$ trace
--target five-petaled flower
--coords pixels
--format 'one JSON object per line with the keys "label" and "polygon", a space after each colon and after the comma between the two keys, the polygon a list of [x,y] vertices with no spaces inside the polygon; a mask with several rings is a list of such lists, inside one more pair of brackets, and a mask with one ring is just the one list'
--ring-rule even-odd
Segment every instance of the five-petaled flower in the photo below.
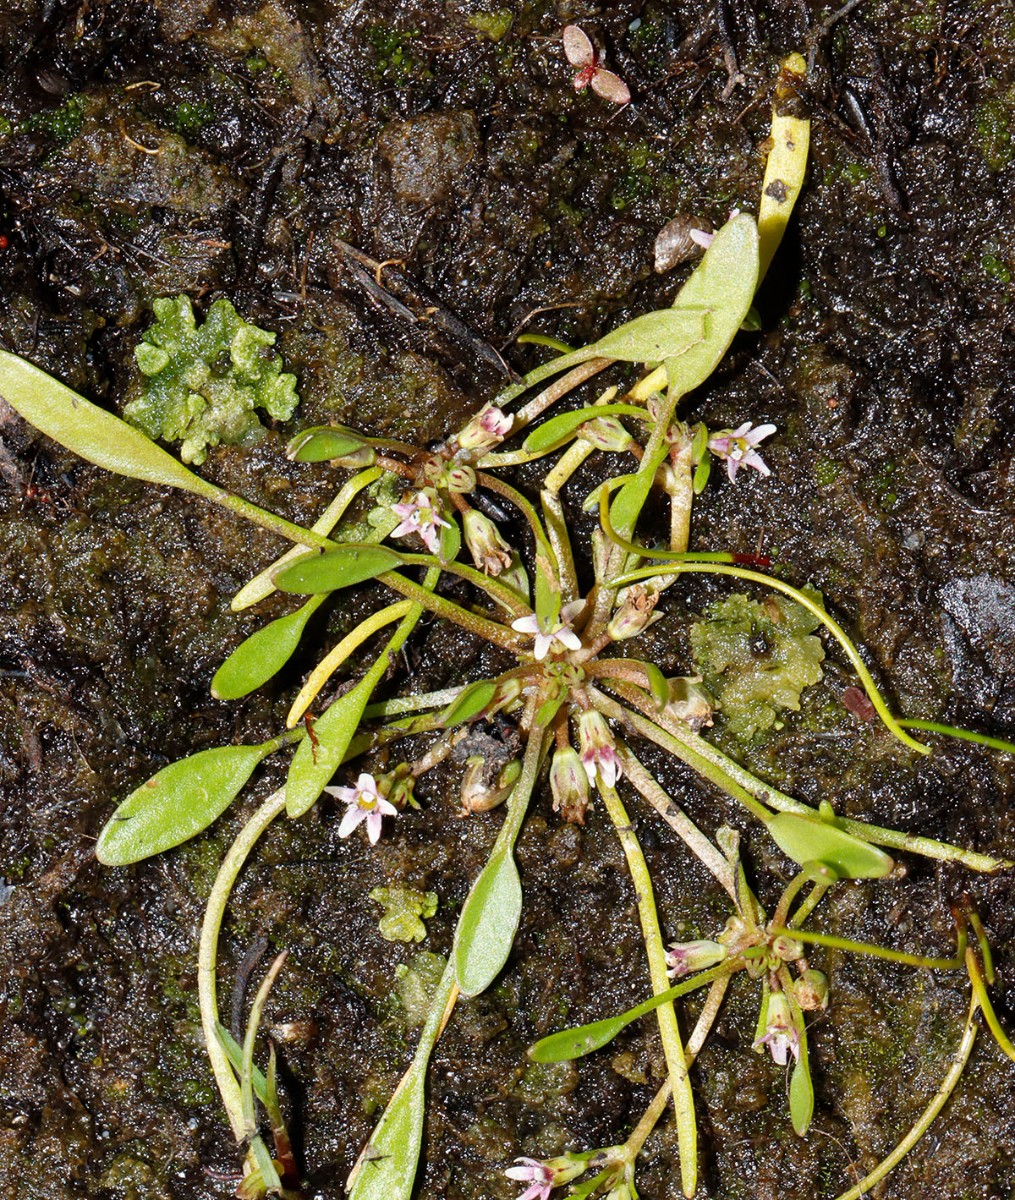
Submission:
{"label": "five-petaled flower", "polygon": [[506,1177],[515,1181],[529,1184],[528,1188],[520,1195],[519,1200],[547,1200],[551,1190],[554,1186],[557,1172],[547,1164],[531,1158],[521,1157],[516,1160],[516,1165],[505,1170]]}
{"label": "five-petaled flower", "polygon": [[772,991],[769,997],[765,1033],[753,1043],[753,1048],[759,1052],[767,1046],[775,1063],[784,1067],[788,1060],[788,1054],[792,1053],[794,1059],[799,1059],[800,1047],[799,1034],[794,1024],[789,1003],[785,994],[781,991]]}
{"label": "five-petaled flower", "polygon": [[509,1179],[530,1185],[517,1200],[547,1200],[552,1188],[565,1186],[585,1171],[591,1154],[568,1154],[542,1162],[528,1157],[521,1157],[515,1160],[516,1165],[506,1169],[505,1173]]}
{"label": "five-petaled flower", "polygon": [[549,629],[544,628],[536,614],[519,618],[512,622],[512,628],[518,632],[533,635],[535,639],[533,653],[537,661],[543,660],[551,649],[562,649],[574,651],[581,649],[581,640],[571,627],[585,607],[585,600],[576,600],[564,606],[561,610],[558,618]]}
{"label": "five-petaled flower", "polygon": [[618,105],[627,105],[631,99],[630,91],[626,83],[614,73],[600,66],[599,57],[593,44],[585,32],[577,25],[569,25],[563,28],[563,44],[566,58],[571,65],[579,69],[573,80],[575,90],[580,91],[590,85],[599,96]]}
{"label": "five-petaled flower", "polygon": [[365,822],[370,844],[376,844],[380,837],[383,817],[397,815],[398,809],[380,794],[376,779],[368,773],[361,773],[354,787],[325,787],[325,791],[342,801],[348,806],[340,824],[338,832],[341,838],[348,837],[360,823]]}
{"label": "five-petaled flower", "polygon": [[595,710],[587,710],[579,718],[579,740],[582,764],[591,784],[596,784],[597,775],[603,785],[613,788],[621,772],[621,765],[613,736],[603,715]]}
{"label": "five-petaled flower", "polygon": [[717,457],[726,462],[727,473],[731,481],[735,481],[737,472],[741,466],[750,466],[766,477],[772,473],[755,447],[777,430],[774,424],[764,424],[754,428],[749,420],[735,430],[726,429],[714,434],[708,441],[708,448]]}
{"label": "five-petaled flower", "polygon": [[392,510],[402,521],[392,532],[392,537],[402,537],[415,533],[420,536],[431,554],[437,554],[439,545],[439,527],[449,527],[450,523],[441,517],[439,510],[436,506],[436,495],[428,490],[418,491],[412,501],[392,505]]}

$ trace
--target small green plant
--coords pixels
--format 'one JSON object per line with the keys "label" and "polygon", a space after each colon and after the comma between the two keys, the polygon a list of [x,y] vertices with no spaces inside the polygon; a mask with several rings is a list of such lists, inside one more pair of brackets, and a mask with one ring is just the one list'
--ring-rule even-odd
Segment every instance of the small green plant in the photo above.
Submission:
{"label": "small green plant", "polygon": [[[828,800],[815,809],[776,789],[707,740],[712,703],[698,676],[666,678],[638,639],[667,614],[666,594],[686,574],[706,573],[751,588],[757,600],[735,596],[715,609],[697,647],[699,666],[725,706],[730,642],[761,635],[779,644],[779,679],[750,682],[748,700],[770,711],[795,708],[801,691],[820,676],[822,630],[846,657],[875,717],[912,754],[930,753],[910,727],[1009,744],[893,715],[853,642],[815,593],[764,571],[767,560],[724,552],[688,552],[693,503],[715,458],[734,482],[740,466],[768,473],[758,446],[773,428],[691,429],[678,417],[679,401],[709,378],[748,317],[757,287],[789,219],[808,150],[806,121],[782,116],[777,102],[759,217],[738,213],[709,238],[703,258],[667,309],[638,317],[582,349],[564,351],[494,398],[435,450],[330,425],[301,431],[289,444],[289,457],[309,471],[343,470],[335,496],[312,527],[301,526],[208,483],[151,440],[190,425],[153,404],[148,437],[13,355],[0,352],[0,392],[26,419],[82,457],[114,472],[188,491],[292,542],[292,548],[233,597],[234,610],[246,609],[278,591],[298,598],[298,606],[243,640],[216,672],[211,689],[222,700],[245,696],[286,666],[318,607],[348,588],[373,580],[394,595],[322,656],[294,700],[285,729],[264,743],[208,749],[171,764],[121,802],[100,836],[96,854],[109,867],[136,862],[196,836],[226,810],[267,756],[291,752],[285,785],[261,802],[226,854],[208,899],[198,951],[199,1005],[211,1067],[245,1165],[239,1196],[294,1195],[299,1182],[276,1091],[273,1050],[263,1074],[254,1063],[260,1014],[282,961],[274,963],[252,1006],[242,1046],[219,1021],[217,959],[220,928],[237,875],[275,819],[303,817],[327,790],[346,806],[338,834],[375,843],[394,825],[418,819],[415,784],[442,761],[467,753],[461,805],[471,815],[505,809],[492,850],[462,906],[450,959],[419,955],[398,982],[407,1015],[421,1027],[416,1053],[348,1180],[352,1200],[410,1200],[422,1143],[429,1057],[460,996],[478,996],[494,982],[510,956],[524,901],[514,846],[545,767],[560,818],[581,824],[591,803],[601,805],[619,841],[634,887],[652,997],[633,1011],[540,1042],[533,1057],[550,1062],[603,1046],[629,1021],[654,1012],[666,1064],[667,1081],[625,1144],[506,1168],[531,1199],[567,1183],[572,1197],[635,1198],[634,1166],[644,1140],[670,1104],[675,1114],[683,1194],[698,1188],[697,1126],[689,1067],[706,1039],[732,975],[743,970],[760,984],[756,1047],[793,1066],[789,1112],[799,1137],[809,1130],[813,1101],[804,1015],[825,1003],[825,981],[807,957],[807,947],[826,945],[893,957],[893,952],[828,938],[803,928],[815,905],[842,880],[885,878],[898,854],[916,854],[986,872],[1009,865],[992,856],[840,816]],[[653,882],[628,806],[653,809],[727,890],[735,914],[714,939],[667,948],[656,909]],[[714,842],[678,807],[639,756],[642,743],[691,767],[706,784],[732,798],[799,870],[769,919],[747,884],[735,831],[721,828]],[[189,305],[164,301],[165,332],[147,338],[138,365],[172,397],[191,387],[180,353],[199,369],[254,372],[273,338],[219,310],[215,355],[205,358]],[[384,694],[380,686],[426,612],[489,645],[493,672],[435,693]],[[951,1091],[968,1059],[977,1011],[1003,1039],[986,994],[992,970],[983,933],[971,917],[980,957],[961,940],[955,960],[902,959],[916,966],[967,967],[975,993],[962,1044],[945,1084]],[[643,372],[621,395],[619,383],[575,410],[542,419],[555,403],[615,364],[640,364]],[[390,887],[373,893],[399,926],[385,934],[415,939],[435,900]],[[384,644],[350,689],[321,704],[334,671],[383,630]],[[622,465],[586,497],[573,496],[575,471],[595,454]],[[513,539],[472,503],[481,492],[514,509],[525,537]],[[703,1012],[685,1043],[673,1001],[708,984]],[[361,494],[373,497],[369,536],[342,539],[342,519]],[[477,723],[507,718],[518,737],[496,748],[474,736]],[[569,513],[579,503],[599,518],[594,537],[575,543]],[[512,467],[546,461],[534,495],[509,481]],[[461,603],[435,590],[443,575],[467,585],[470,599]],[[670,518],[664,536],[644,532],[658,509],[661,493]],[[258,382],[287,391],[277,364]],[[189,444],[195,456],[213,442],[199,429]],[[906,1143],[903,1154],[937,1114],[935,1108]]]}
{"label": "small green plant", "polygon": [[188,296],[154,300],[155,319],[134,352],[141,378],[140,393],[125,405],[123,416],[151,438],[182,442],[180,452],[184,462],[203,464],[209,447],[240,443],[261,427],[255,409],[262,408],[277,421],[290,419],[298,402],[294,375],[282,372],[282,358],[270,351],[277,336],[242,319],[228,299],[220,298],[211,305],[204,323],[198,326]]}

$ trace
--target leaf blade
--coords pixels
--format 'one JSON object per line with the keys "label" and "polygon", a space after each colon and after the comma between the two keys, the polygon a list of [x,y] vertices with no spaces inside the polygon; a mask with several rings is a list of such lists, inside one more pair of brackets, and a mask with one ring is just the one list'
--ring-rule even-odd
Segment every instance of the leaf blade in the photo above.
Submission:
{"label": "leaf blade", "polygon": [[308,621],[326,597],[326,592],[314,596],[294,612],[279,618],[257,630],[237,646],[217,670],[211,682],[211,693],[217,700],[234,700],[247,695],[261,686],[281,669],[296,650]]}
{"label": "leaf blade", "polygon": [[780,812],[766,823],[767,830],[781,850],[800,865],[815,862],[831,868],[839,878],[882,878],[894,868],[894,861],[880,849],[841,829],[835,824],[816,815],[787,812]]}
{"label": "leaf blade", "polygon": [[301,594],[335,591],[369,580],[402,564],[402,555],[388,547],[366,543],[360,544],[348,543],[314,556],[300,557],[275,574],[273,582],[280,591]]}
{"label": "leaf blade", "polygon": [[513,844],[509,844],[491,856],[467,897],[458,925],[453,953],[457,983],[463,995],[470,997],[480,994],[491,984],[507,961],[520,920],[522,905],[521,881],[513,855]]}
{"label": "leaf blade", "polygon": [[145,435],[116,416],[95,405],[25,359],[0,349],[0,396],[29,423],[51,438],[88,461],[114,473],[165,486],[177,487],[207,498],[218,500],[220,490],[190,471]]}
{"label": "leaf blade", "polygon": [[[344,758],[377,682],[377,676],[372,669],[354,688],[337,698],[314,724],[315,742],[309,736],[301,742],[291,763],[286,783],[286,808],[288,817],[295,819],[305,814],[316,801]],[[382,654],[382,661],[387,662],[387,656]]]}
{"label": "leaf blade", "polygon": [[209,749],[169,764],[122,801],[102,830],[96,848],[96,856],[105,866],[129,865],[179,845],[200,833],[224,811],[246,783],[258,763],[276,746],[274,742],[255,746],[228,746]]}

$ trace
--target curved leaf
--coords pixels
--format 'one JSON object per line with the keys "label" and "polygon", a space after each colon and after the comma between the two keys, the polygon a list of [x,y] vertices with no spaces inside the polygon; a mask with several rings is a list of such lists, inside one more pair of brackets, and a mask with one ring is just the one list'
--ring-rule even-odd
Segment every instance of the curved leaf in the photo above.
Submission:
{"label": "curved leaf", "polygon": [[881,850],[858,838],[816,815],[781,812],[766,823],[768,831],[780,849],[798,864],[819,863],[832,869],[839,878],[878,878],[886,875],[894,868],[893,860]]}
{"label": "curved leaf", "polygon": [[246,638],[227,658],[218,669],[211,682],[211,694],[219,700],[232,700],[245,696],[259,687],[278,672],[295,652],[308,620],[326,598],[326,593],[313,597],[296,611],[271,622]]}
{"label": "curved leaf", "polygon": [[27,421],[45,434],[88,461],[114,473],[166,486],[177,487],[216,501],[220,499],[219,489],[194,474],[142,433],[117,417],[93,404],[29,362],[0,349],[0,396]]}
{"label": "curved leaf", "polygon": [[649,419],[644,407],[619,403],[596,406],[590,406],[555,416],[543,422],[528,436],[523,444],[523,449],[528,453],[535,454],[554,447],[580,428],[585,423],[595,418],[610,415],[638,417],[643,420]]}
{"label": "curved leaf", "polygon": [[[314,738],[307,737],[301,742],[291,763],[286,783],[286,808],[289,818],[298,818],[312,807],[344,759],[377,682],[379,674],[372,670],[353,689],[336,699],[314,724]],[[387,655],[383,654],[380,661],[387,663]]]}
{"label": "curved leaf", "polygon": [[683,395],[702,383],[711,375],[731,343],[750,307],[757,286],[759,270],[759,237],[755,219],[747,214],[739,214],[728,222],[717,232],[704,256],[675,299],[673,307],[693,311],[704,309],[709,311],[704,338],[688,347],[685,353],[666,360],[670,387]]}
{"label": "curved leaf", "polygon": [[368,445],[364,437],[342,426],[319,426],[303,430],[290,440],[286,450],[287,457],[291,460],[302,462],[321,462],[339,458],[359,450]]}
{"label": "curved leaf", "polygon": [[384,546],[369,544],[345,544],[318,555],[303,557],[286,566],[275,574],[273,580],[276,587],[283,592],[302,594],[335,591],[370,579],[401,564],[403,558],[395,550]]}
{"label": "curved leaf", "polygon": [[489,987],[507,961],[519,923],[522,905],[522,890],[519,874],[513,855],[513,844],[509,844],[491,857],[471,890],[463,908],[456,933],[453,957],[458,985],[463,995],[470,997],[477,995]]}
{"label": "curved leaf", "polygon": [[473,719],[481,714],[492,702],[498,690],[498,682],[493,680],[481,680],[468,685],[448,706],[440,716],[440,725],[446,729]]}
{"label": "curved leaf", "polygon": [[103,829],[96,847],[96,856],[104,865],[121,866],[137,862],[185,842],[205,829],[225,810],[246,783],[257,764],[278,745],[275,741],[255,746],[227,746],[202,751],[167,766],[129,795],[118,807]]}

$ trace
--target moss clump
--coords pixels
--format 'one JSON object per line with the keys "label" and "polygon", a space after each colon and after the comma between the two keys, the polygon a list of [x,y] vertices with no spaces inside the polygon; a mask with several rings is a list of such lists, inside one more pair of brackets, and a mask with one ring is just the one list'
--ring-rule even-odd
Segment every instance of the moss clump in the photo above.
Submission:
{"label": "moss clump", "polygon": [[81,95],[71,95],[60,107],[34,114],[27,120],[26,125],[30,131],[44,133],[60,146],[65,145],[74,139],[81,131],[84,120],[84,104]]}
{"label": "moss clump", "polygon": [[379,931],[384,940],[420,943],[425,939],[427,933],[424,921],[436,914],[438,899],[436,892],[424,892],[403,884],[396,884],[391,887],[377,887],[370,892],[370,898],[386,909],[379,922]]}
{"label": "moss clump", "polygon": [[481,35],[496,43],[508,34],[513,24],[513,15],[509,9],[501,8],[491,11],[479,12],[467,17],[467,23]]}
{"label": "moss clump", "polygon": [[[820,640],[812,634],[820,622],[809,612],[793,601],[776,596],[759,603],[739,593],[708,607],[705,618],[691,627],[691,643],[695,667],[713,696],[730,733],[743,742],[772,727],[780,710],[799,710],[802,689],[821,681],[824,652]],[[811,594],[820,601],[819,592]]]}
{"label": "moss clump", "polygon": [[214,113],[211,107],[203,101],[193,102],[184,101],[178,104],[173,119],[173,127],[177,133],[188,139],[192,139],[200,132],[202,128],[214,119]]}
{"label": "moss clump", "polygon": [[446,965],[446,960],[443,956],[423,951],[413,957],[409,964],[400,964],[396,969],[396,992],[405,1012],[405,1018],[409,1027],[420,1025],[426,1020],[431,1003]]}
{"label": "moss clump", "polygon": [[229,301],[221,298],[212,305],[204,323],[198,328],[188,296],[154,300],[155,321],[134,351],[143,380],[141,394],[126,405],[123,416],[154,439],[180,440],[183,461],[202,464],[209,446],[240,443],[261,427],[255,409],[260,407],[278,421],[290,418],[298,402],[294,375],[282,372],[282,359],[269,351],[277,336],[243,320]]}
{"label": "moss clump", "polygon": [[996,172],[1005,169],[1015,158],[1015,146],[1012,135],[1012,122],[1015,106],[1011,94],[987,100],[976,109],[975,116],[976,139],[981,154],[989,169]]}

